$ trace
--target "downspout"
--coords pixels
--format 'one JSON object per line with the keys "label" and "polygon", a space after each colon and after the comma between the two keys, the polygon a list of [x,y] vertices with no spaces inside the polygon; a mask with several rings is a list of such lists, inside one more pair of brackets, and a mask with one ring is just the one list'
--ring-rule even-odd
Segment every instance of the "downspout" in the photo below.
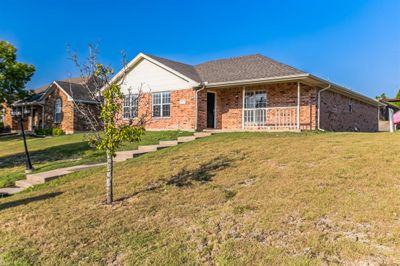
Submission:
{"label": "downspout", "polygon": [[199,130],[198,129],[198,92],[199,92],[205,89],[207,82],[203,83],[202,84],[202,88],[201,88],[197,90],[196,89],[195,96],[195,131]]}
{"label": "downspout", "polygon": [[331,84],[330,83],[327,87],[320,90],[319,89],[318,96],[318,102],[317,117],[318,121],[317,126],[318,130],[322,131],[326,131],[320,127],[320,112],[321,96],[321,92],[325,91],[331,88]]}

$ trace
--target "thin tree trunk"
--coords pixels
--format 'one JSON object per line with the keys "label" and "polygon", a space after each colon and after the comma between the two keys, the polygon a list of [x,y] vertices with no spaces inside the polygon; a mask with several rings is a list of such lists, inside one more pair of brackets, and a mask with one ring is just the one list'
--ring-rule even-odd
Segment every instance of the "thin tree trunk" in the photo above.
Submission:
{"label": "thin tree trunk", "polygon": [[107,204],[111,204],[113,201],[113,186],[112,182],[113,172],[113,159],[111,154],[109,150],[106,151],[107,159],[107,168],[106,187],[106,194]]}

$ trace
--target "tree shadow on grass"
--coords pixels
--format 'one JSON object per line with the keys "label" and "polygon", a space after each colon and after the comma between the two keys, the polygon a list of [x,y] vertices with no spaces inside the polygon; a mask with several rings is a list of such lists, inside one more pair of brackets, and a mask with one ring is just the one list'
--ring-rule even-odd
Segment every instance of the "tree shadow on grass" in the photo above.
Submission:
{"label": "tree shadow on grass", "polygon": [[182,169],[179,173],[166,179],[161,179],[155,182],[150,182],[143,188],[127,196],[119,198],[114,202],[120,202],[145,192],[150,192],[165,186],[165,185],[169,185],[179,187],[183,187],[192,185],[194,181],[202,183],[210,182],[216,174],[216,172],[224,169],[232,165],[232,160],[228,158],[224,157],[216,157],[208,162],[200,165],[199,167],[193,170]]}
{"label": "tree shadow on grass", "polygon": [[1,204],[0,205],[0,211],[10,208],[16,207],[21,205],[25,205],[30,203],[32,202],[44,200],[51,198],[53,198],[62,194],[62,192],[51,192],[53,193],[49,193],[41,195],[23,199],[14,201],[8,202]]}
{"label": "tree shadow on grass", "polygon": [[[81,157],[85,152],[92,149],[87,142],[80,142],[78,143],[74,143],[57,146],[51,147],[41,150],[34,151],[30,152],[30,156],[33,164],[38,163],[47,162],[51,162],[61,160],[77,158]],[[0,168],[12,167],[24,164],[26,159],[24,152],[20,153],[9,156],[0,157]]]}
{"label": "tree shadow on grass", "polygon": [[168,185],[173,185],[178,187],[189,186],[192,184],[192,181],[195,181],[203,183],[207,182],[212,181],[212,177],[215,176],[216,172],[224,169],[230,166],[233,161],[225,157],[218,157],[208,162],[201,165],[197,169],[191,170],[183,169],[177,174],[171,177],[166,183]]}

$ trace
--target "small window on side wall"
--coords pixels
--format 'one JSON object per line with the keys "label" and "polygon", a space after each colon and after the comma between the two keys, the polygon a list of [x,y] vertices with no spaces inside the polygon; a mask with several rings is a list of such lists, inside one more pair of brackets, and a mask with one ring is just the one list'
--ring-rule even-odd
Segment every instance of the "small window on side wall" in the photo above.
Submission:
{"label": "small window on side wall", "polygon": [[353,112],[353,99],[351,98],[349,98],[348,105],[348,110],[350,113]]}
{"label": "small window on side wall", "polygon": [[61,122],[62,112],[62,103],[60,98],[57,98],[56,102],[55,103],[54,121],[54,123],[59,123]]}
{"label": "small window on side wall", "polygon": [[136,94],[129,94],[124,96],[123,105],[123,119],[127,120],[130,119],[134,119],[136,116],[137,118],[138,110],[138,95]]}
{"label": "small window on side wall", "polygon": [[170,115],[170,92],[160,92],[156,93],[152,93],[152,116],[155,117],[169,117]]}

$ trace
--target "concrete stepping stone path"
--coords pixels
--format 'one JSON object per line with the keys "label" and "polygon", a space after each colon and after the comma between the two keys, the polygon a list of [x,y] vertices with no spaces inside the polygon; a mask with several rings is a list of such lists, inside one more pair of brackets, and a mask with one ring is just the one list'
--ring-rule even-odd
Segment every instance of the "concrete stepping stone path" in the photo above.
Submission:
{"label": "concrete stepping stone path", "polygon": [[[25,179],[16,181],[14,187],[0,188],[0,198],[3,196],[12,195],[32,186],[45,183],[62,176],[76,172],[86,169],[95,167],[104,166],[106,163],[99,163],[95,164],[87,164],[74,166],[52,170],[50,171],[32,174],[27,174]],[[119,162],[147,153],[170,147],[175,146],[179,144],[189,142],[194,140],[200,138],[206,137],[211,135],[211,133],[203,132],[197,132],[192,136],[178,137],[177,140],[159,141],[159,144],[155,145],[146,145],[138,146],[138,150],[123,151],[117,152],[114,161]]]}

